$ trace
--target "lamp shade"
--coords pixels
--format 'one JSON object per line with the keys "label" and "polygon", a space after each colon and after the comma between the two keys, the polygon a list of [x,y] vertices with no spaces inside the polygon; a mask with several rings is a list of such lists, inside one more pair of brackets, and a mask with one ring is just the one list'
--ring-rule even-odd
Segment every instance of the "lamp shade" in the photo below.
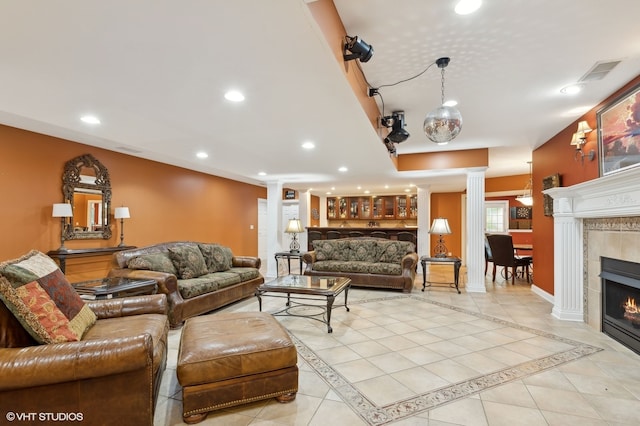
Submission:
{"label": "lamp shade", "polygon": [[286,228],[285,233],[302,233],[303,231],[302,225],[300,220],[298,219],[290,219]]}
{"label": "lamp shade", "polygon": [[573,133],[572,139],[570,145],[574,146],[578,146],[582,144],[584,136],[579,132],[575,132],[577,133]]}
{"label": "lamp shade", "polygon": [[588,124],[587,121],[580,121],[578,124],[578,133],[586,134],[587,133],[592,131],[592,130]]}
{"label": "lamp shade", "polygon": [[452,233],[446,218],[437,218],[433,220],[431,228],[428,232],[432,234],[447,235]]}
{"label": "lamp shade", "polygon": [[128,207],[116,207],[114,213],[114,218],[117,219],[121,219],[130,218],[130,213]]}
{"label": "lamp shade", "polygon": [[53,206],[52,217],[73,217],[73,213],[71,205],[67,203],[54,203]]}

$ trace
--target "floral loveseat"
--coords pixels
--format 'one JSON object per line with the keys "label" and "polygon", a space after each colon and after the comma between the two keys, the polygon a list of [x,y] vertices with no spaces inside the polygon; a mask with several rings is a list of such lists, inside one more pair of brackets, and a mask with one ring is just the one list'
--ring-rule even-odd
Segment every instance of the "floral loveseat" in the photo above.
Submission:
{"label": "floral loveseat", "polygon": [[229,248],[218,244],[179,241],[162,243],[135,249],[125,250],[114,253],[110,277],[142,278],[156,280],[158,284],[158,292],[166,294],[169,307],[169,318],[171,326],[175,328],[181,325],[185,319],[205,313],[239,300],[254,295],[256,287],[263,283],[264,279],[259,270],[262,261],[257,257],[243,256],[234,256]]}
{"label": "floral loveseat", "polygon": [[413,242],[363,237],[313,241],[314,250],[303,254],[303,260],[306,264],[305,275],[328,276],[339,276],[350,277],[352,286],[375,287],[389,289],[399,289],[405,292],[412,292],[418,258]]}

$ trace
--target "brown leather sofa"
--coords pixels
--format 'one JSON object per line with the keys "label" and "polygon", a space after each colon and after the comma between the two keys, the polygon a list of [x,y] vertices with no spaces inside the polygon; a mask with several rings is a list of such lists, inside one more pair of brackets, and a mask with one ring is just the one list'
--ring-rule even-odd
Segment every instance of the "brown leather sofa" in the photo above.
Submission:
{"label": "brown leather sofa", "polygon": [[176,273],[160,272],[156,270],[134,269],[129,268],[131,260],[144,255],[166,253],[170,250],[183,246],[211,245],[211,244],[188,241],[177,241],[157,244],[139,248],[121,251],[113,254],[112,265],[109,277],[143,278],[156,280],[158,284],[158,293],[166,294],[169,308],[169,320],[172,328],[180,327],[187,318],[203,314],[254,295],[257,287],[264,282],[264,277],[258,272],[262,262],[259,257],[243,256],[234,256],[229,253],[229,263],[231,268],[221,274],[225,278],[224,274],[233,273],[237,275],[237,279],[210,286],[206,291],[194,295],[193,288],[197,286],[209,286],[208,279],[215,279],[220,272],[208,274],[192,279],[183,279],[178,277]]}
{"label": "brown leather sofa", "polygon": [[397,289],[407,293],[411,292],[414,283],[418,258],[414,244],[410,242],[367,237],[345,238],[329,240],[317,240],[313,242],[314,250],[303,254],[302,260],[307,265],[303,275],[320,276],[336,276],[347,277],[351,279],[351,286],[357,286],[388,289]]}
{"label": "brown leather sofa", "polygon": [[167,358],[167,339],[169,327],[165,294],[88,302],[98,319],[80,341],[38,345],[4,304],[0,301],[0,418],[9,420],[10,413],[30,415],[29,424],[97,424],[152,425],[156,401]]}

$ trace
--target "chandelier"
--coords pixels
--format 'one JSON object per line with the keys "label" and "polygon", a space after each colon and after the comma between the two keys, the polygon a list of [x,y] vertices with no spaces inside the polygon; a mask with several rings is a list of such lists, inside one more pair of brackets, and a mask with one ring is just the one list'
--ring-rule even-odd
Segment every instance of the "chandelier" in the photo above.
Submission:
{"label": "chandelier", "polygon": [[454,139],[460,133],[462,125],[462,117],[459,111],[453,107],[444,105],[445,69],[449,63],[450,58],[445,57],[437,59],[436,64],[441,70],[441,106],[428,114],[425,119],[423,126],[425,134],[432,142],[443,145]]}

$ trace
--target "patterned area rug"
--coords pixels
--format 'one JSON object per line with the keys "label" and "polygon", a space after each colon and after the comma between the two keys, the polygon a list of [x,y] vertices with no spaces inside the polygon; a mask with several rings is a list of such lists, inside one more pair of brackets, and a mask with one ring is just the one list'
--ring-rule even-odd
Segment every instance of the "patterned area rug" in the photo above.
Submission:
{"label": "patterned area rug", "polygon": [[[484,391],[561,365],[603,350],[593,346],[490,316],[417,296],[407,295],[365,299],[349,302],[349,307],[360,306],[365,307],[369,304],[401,299],[416,303],[424,303],[424,310],[444,309],[449,311],[452,316],[457,313],[472,317],[469,325],[479,321],[489,326],[493,325],[504,332],[523,333],[533,336],[536,343],[549,348],[560,347],[564,349],[557,351],[550,350],[543,356],[463,380],[387,404],[379,405],[341,374],[330,363],[325,361],[300,338],[296,336],[296,329],[290,329],[299,354],[317,374],[321,376],[338,395],[369,425],[384,425]],[[337,310],[333,314],[332,325],[335,331],[340,326],[339,318],[335,321]]]}

